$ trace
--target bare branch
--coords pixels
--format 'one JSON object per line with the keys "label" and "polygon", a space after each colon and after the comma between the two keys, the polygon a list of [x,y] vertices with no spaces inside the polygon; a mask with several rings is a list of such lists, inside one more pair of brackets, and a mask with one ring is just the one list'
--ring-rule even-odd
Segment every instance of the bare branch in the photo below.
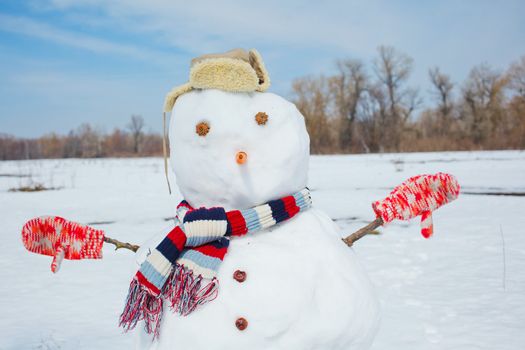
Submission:
{"label": "bare branch", "polygon": [[355,241],[356,241],[368,234],[374,232],[375,229],[383,224],[383,220],[379,217],[372,222],[350,235],[345,238],[342,239],[344,243],[351,247]]}
{"label": "bare branch", "polygon": [[104,238],[104,242],[109,243],[115,245],[115,250],[122,249],[120,248],[128,249],[134,252],[136,252],[140,247],[140,246],[124,242],[119,241],[106,236]]}

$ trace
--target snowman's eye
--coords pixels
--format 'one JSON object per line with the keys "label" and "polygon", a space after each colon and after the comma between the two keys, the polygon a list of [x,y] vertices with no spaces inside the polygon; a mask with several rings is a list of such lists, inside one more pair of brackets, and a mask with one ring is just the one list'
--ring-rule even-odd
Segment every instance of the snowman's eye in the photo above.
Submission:
{"label": "snowman's eye", "polygon": [[258,125],[265,125],[268,121],[268,115],[264,112],[259,112],[255,115],[255,119]]}
{"label": "snowman's eye", "polygon": [[196,125],[196,133],[200,136],[205,136],[209,133],[210,129],[210,127],[208,123],[204,121],[202,121]]}

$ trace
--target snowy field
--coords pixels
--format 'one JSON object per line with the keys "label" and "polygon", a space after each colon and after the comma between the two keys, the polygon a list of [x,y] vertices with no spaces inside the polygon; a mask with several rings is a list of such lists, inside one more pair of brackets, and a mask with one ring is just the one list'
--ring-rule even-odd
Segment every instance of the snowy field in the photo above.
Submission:
{"label": "snowy field", "polygon": [[[342,234],[349,233],[373,219],[370,203],[385,196],[391,188],[412,175],[442,171],[456,175],[464,192],[457,201],[434,213],[435,235],[430,241],[420,237],[418,221],[392,224],[381,230],[382,234],[363,238],[354,247],[375,286],[382,305],[382,322],[372,350],[471,349],[525,349],[525,152],[462,152],[340,156],[316,156],[311,158],[309,187],[313,190],[314,205],[328,213],[340,225]],[[51,258],[28,253],[21,244],[20,230],[26,220],[41,215],[58,215],[106,230],[108,236],[139,244],[165,228],[180,198],[178,192],[168,195],[161,158],[145,159],[56,160],[0,162],[0,206],[2,250],[0,257],[0,349],[132,349],[134,334],[122,334],[117,323],[131,277],[135,271],[133,254],[128,251],[114,252],[109,245],[104,248],[104,259],[96,261],[64,261],[60,272],[54,276],[50,271]],[[12,192],[7,190],[39,182],[56,190],[30,193]],[[502,192],[514,194],[505,196],[495,195]]]}

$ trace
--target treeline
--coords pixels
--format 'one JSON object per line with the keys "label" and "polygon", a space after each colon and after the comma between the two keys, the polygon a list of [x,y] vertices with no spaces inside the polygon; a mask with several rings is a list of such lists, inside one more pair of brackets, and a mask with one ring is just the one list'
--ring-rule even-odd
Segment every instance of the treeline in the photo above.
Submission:
{"label": "treeline", "polygon": [[75,130],[70,131],[67,135],[60,135],[53,133],[34,139],[22,139],[7,135],[0,134],[0,160],[56,158],[87,158],[110,157],[157,156],[162,154],[162,137],[154,133],[146,133],[144,129],[145,125],[142,116],[133,115],[125,129],[116,128],[112,133],[107,134],[88,124],[83,124]]}
{"label": "treeline", "polygon": [[[466,80],[460,83],[454,81],[437,67],[429,69],[428,77],[431,84],[430,101],[423,102],[421,90],[408,85],[414,62],[412,58],[392,47],[380,46],[376,58],[367,63],[359,60],[349,59],[337,62],[337,71],[335,75],[299,78],[292,84],[293,100],[305,118],[311,141],[311,152],[316,154],[386,152],[511,149],[525,149],[525,56],[502,72],[484,64],[473,67]],[[118,157],[133,156],[157,156],[162,154],[162,135],[144,132],[144,119],[139,116],[133,116],[125,129],[116,129],[110,134],[103,133],[87,123],[65,135],[50,134],[36,139],[22,139],[0,134],[0,160],[16,159]]]}
{"label": "treeline", "polygon": [[501,149],[525,149],[525,56],[502,73],[485,64],[474,67],[466,80],[460,84],[452,81],[449,76],[436,67],[428,70],[432,100],[423,107],[421,91],[409,85],[409,79],[413,66],[413,59],[391,47],[378,47],[377,57],[368,64],[359,60],[345,60],[337,63],[337,73],[331,76],[306,77],[296,80],[293,85],[293,100],[305,117],[311,140],[311,152],[321,154],[338,153],[387,152]]}

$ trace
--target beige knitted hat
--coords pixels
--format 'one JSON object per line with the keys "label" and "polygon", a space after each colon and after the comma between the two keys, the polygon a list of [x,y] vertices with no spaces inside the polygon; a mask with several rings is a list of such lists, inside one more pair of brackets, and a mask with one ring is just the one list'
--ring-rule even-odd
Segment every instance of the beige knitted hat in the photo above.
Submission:
{"label": "beige knitted hat", "polygon": [[233,92],[241,92],[266,91],[270,85],[270,80],[262,58],[256,49],[252,49],[248,52],[243,49],[234,49],[225,53],[204,55],[193,59],[190,67],[189,82],[180,86],[175,87],[167,94],[164,105],[163,122],[163,149],[165,173],[170,194],[171,190],[168,177],[167,162],[167,147],[166,143],[167,135],[166,114],[171,112],[176,101],[179,96],[194,89],[218,89]]}

